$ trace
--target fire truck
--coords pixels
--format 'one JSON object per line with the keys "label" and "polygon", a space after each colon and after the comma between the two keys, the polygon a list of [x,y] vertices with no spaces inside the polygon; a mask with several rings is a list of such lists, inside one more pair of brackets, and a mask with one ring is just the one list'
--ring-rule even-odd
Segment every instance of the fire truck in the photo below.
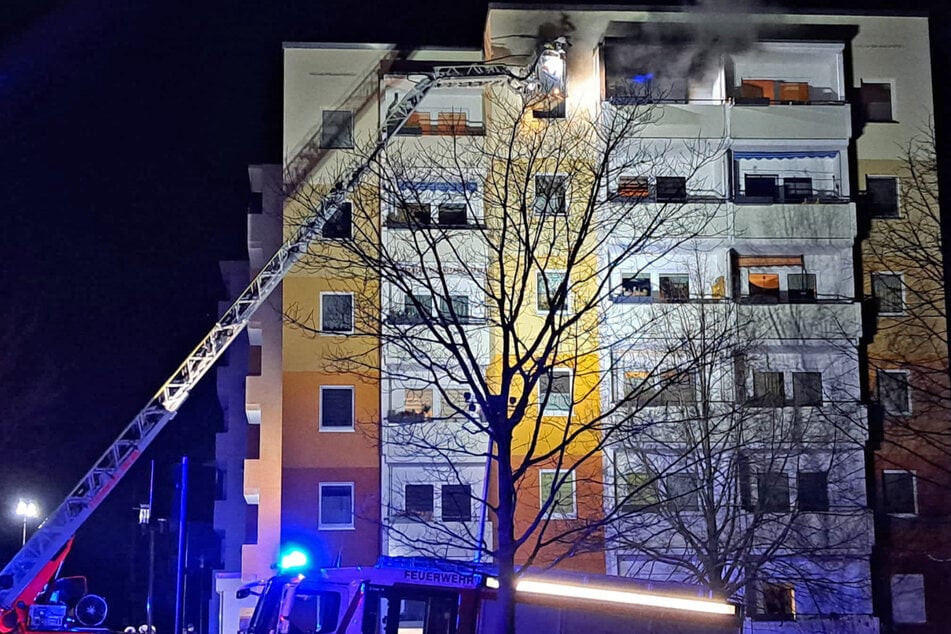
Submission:
{"label": "fire truck", "polygon": [[[425,558],[383,558],[373,567],[328,568],[308,574],[285,573],[271,578],[258,587],[247,586],[238,591],[239,599],[258,592],[257,606],[243,634],[482,634],[493,633],[498,611],[495,602],[499,581],[491,566]],[[602,634],[628,632],[663,634],[735,634],[740,631],[742,616],[738,605],[707,598],[701,588],[684,584],[647,582],[634,579],[549,570],[522,570],[516,584],[516,627],[518,632],[543,632],[547,634]]]}
{"label": "fire truck", "polygon": [[[538,101],[563,99],[565,95],[565,40],[561,38],[547,47],[525,68],[504,64],[479,64],[438,66],[414,79],[414,86],[387,110],[380,127],[378,141],[366,158],[332,187],[311,216],[289,237],[164,384],[128,424],[87,473],[0,572],[0,634],[30,631],[56,631],[101,625],[106,616],[106,604],[99,596],[87,594],[81,577],[56,580],[77,529],[94,512],[162,430],[172,420],[193,389],[243,331],[258,308],[262,306],[322,230],[324,222],[338,214],[389,144],[433,87],[448,85],[485,85],[504,81],[510,88]],[[310,164],[290,161],[286,188],[293,192],[310,174]]]}

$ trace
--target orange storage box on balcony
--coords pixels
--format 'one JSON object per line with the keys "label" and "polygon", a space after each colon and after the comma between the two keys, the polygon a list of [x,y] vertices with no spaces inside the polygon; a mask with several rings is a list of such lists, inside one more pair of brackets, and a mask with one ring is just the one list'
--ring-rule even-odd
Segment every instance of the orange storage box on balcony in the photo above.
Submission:
{"label": "orange storage box on balcony", "polygon": [[765,98],[771,101],[775,101],[775,86],[776,82],[773,80],[747,79],[743,79],[741,86],[741,97],[746,98]]}

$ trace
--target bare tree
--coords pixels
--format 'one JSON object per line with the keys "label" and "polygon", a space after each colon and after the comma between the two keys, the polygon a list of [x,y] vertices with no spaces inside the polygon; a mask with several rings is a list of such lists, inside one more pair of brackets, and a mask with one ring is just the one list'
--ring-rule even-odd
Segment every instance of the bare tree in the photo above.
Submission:
{"label": "bare tree", "polygon": [[[389,540],[414,552],[453,555],[476,551],[492,557],[500,571],[500,608],[508,631],[513,631],[516,564],[547,563],[592,552],[604,540],[603,453],[631,430],[638,408],[601,398],[616,369],[611,351],[624,343],[600,333],[619,295],[640,293],[636,276],[644,267],[698,238],[719,232],[723,192],[711,191],[712,172],[723,153],[718,141],[655,141],[642,134],[661,113],[655,105],[637,104],[559,116],[551,104],[525,101],[490,89],[486,108],[492,114],[483,130],[459,118],[447,118],[432,137],[412,119],[403,130],[421,135],[392,143],[383,159],[372,162],[373,182],[354,194],[343,215],[326,219],[325,235],[334,239],[315,246],[303,266],[335,290],[353,292],[352,300],[342,299],[337,322],[327,305],[319,316],[310,307],[290,307],[288,320],[308,332],[322,332],[332,321],[363,343],[341,345],[331,362],[337,369],[382,381],[386,404],[379,438],[387,466],[421,468],[444,487],[435,513],[432,489],[411,489],[418,474],[392,481],[384,494]],[[320,208],[321,186],[298,192],[290,207],[305,216]],[[472,502],[487,510],[497,541],[471,515]],[[355,150],[352,161],[365,161],[367,154]],[[623,337],[641,339],[637,329]],[[657,375],[658,385],[673,378]]]}

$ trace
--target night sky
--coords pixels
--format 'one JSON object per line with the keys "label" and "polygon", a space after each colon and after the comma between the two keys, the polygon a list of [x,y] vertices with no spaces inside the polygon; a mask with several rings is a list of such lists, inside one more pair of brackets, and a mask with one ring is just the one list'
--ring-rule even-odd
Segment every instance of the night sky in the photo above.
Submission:
{"label": "night sky", "polygon": [[[247,164],[280,161],[281,41],[387,41],[480,46],[485,4],[478,0],[269,2],[190,3],[173,1],[53,0],[7,0],[0,18],[0,278],[4,290],[0,304],[0,559],[5,563],[18,547],[20,526],[12,511],[18,496],[31,496],[50,512],[213,324],[222,290],[217,261],[246,258]],[[133,506],[147,498],[148,457],[157,460],[158,512],[167,514],[173,493],[171,468],[186,452],[195,464],[213,460],[214,432],[221,419],[210,376],[146,456],[81,531],[66,573],[89,575],[91,590],[104,596],[118,612],[132,554],[144,544],[137,536]],[[194,518],[210,521],[211,507],[207,498],[190,510]]]}

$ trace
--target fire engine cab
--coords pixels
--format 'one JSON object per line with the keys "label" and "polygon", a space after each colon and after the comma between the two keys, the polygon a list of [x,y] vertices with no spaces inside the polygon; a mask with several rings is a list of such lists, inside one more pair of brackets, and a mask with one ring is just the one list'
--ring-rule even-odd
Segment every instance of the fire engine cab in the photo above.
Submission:
{"label": "fire engine cab", "polygon": [[[373,567],[330,568],[318,570],[308,575],[277,575],[264,583],[253,615],[244,634],[489,634],[496,617],[495,595],[499,583],[490,566],[424,558],[383,558]],[[626,578],[544,570],[521,571],[516,587],[516,623],[518,632],[554,634],[603,634],[625,632],[668,634],[734,634],[740,631],[741,615],[737,605],[707,598],[699,587],[673,583],[652,583]],[[250,585],[238,592],[241,598],[255,591]]]}

